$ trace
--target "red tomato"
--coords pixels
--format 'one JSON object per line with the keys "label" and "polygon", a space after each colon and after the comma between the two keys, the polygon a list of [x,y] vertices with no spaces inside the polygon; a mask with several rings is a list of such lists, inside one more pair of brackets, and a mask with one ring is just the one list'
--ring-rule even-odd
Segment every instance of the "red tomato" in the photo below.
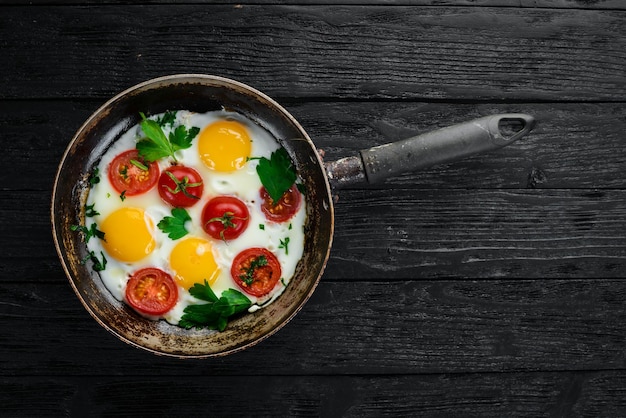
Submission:
{"label": "red tomato", "polygon": [[249,248],[238,254],[234,259],[231,268],[231,276],[240,288],[245,292],[251,295],[259,297],[268,294],[275,286],[281,276],[281,267],[279,262],[275,255],[265,248]]}
{"label": "red tomato", "polygon": [[178,300],[178,289],[173,279],[168,273],[156,268],[144,268],[134,273],[129,280],[126,289],[126,298],[131,307],[139,312],[144,314],[157,316],[165,313],[172,309]]}
{"label": "red tomato", "polygon": [[202,195],[204,186],[201,175],[195,169],[188,167],[175,165],[168,168],[161,173],[158,183],[158,190],[159,194],[164,201],[174,207],[188,207],[192,206],[199,201]]}
{"label": "red tomato", "polygon": [[125,196],[131,196],[144,193],[153,187],[156,183],[159,177],[159,168],[156,162],[149,163],[140,158],[137,149],[131,149],[118,154],[112,161],[109,166],[108,173],[109,181],[118,193],[125,193]]}
{"label": "red tomato", "polygon": [[205,206],[202,213],[202,225],[205,232],[215,239],[230,240],[237,238],[244,232],[248,225],[250,217],[248,209],[244,202],[233,196],[219,196],[209,200]]}
{"label": "red tomato", "polygon": [[262,210],[268,220],[280,223],[291,219],[299,209],[301,202],[301,195],[294,183],[282,196],[278,202],[274,202],[264,187],[261,187],[260,194],[263,201],[261,207]]}

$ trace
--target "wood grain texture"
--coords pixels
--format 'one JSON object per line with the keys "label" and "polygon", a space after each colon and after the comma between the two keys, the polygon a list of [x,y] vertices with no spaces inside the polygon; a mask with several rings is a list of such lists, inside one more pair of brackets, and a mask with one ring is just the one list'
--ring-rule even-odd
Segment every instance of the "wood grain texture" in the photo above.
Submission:
{"label": "wood grain texture", "polygon": [[[160,75],[175,73],[215,73],[252,84],[276,97],[363,99],[372,98],[430,100],[622,101],[625,94],[626,76],[626,14],[619,11],[517,8],[382,7],[316,6],[276,6],[186,5],[106,7],[4,7],[0,23],[0,54],[11,57],[12,65],[0,67],[0,78],[5,82],[0,98],[108,97],[132,84]],[[138,16],[151,16],[139,24]]]}
{"label": "wood grain texture", "polygon": [[[404,5],[417,6],[447,6],[470,7],[508,7],[531,8],[564,8],[625,10],[626,6],[621,0],[518,0],[514,4],[509,0],[343,0],[339,2],[333,2],[326,0],[245,0],[235,3],[234,7],[245,5],[323,5],[334,4],[351,5],[400,6]],[[30,0],[29,5],[83,5],[87,4],[100,5],[120,5],[137,4],[129,0],[89,0],[85,1],[75,0]],[[215,5],[215,0],[186,0],[185,3],[192,4]],[[172,0],[146,0],[141,3],[150,5],[171,4]],[[0,0],[0,5],[24,5],[20,1],[13,0]]]}
{"label": "wood grain texture", "polygon": [[[398,188],[393,190],[359,191],[342,191],[336,206],[336,226],[334,243],[325,276],[332,279],[357,279],[456,278],[529,278],[622,277],[626,267],[626,191],[539,191],[458,190],[453,193],[440,191]],[[49,195],[38,193],[5,193],[5,205],[0,206],[0,214],[3,218],[2,234],[7,243],[0,257],[2,276],[5,281],[17,277],[23,280],[47,280],[41,273],[58,264],[53,247],[48,214]],[[24,201],[30,202],[27,209],[16,213],[12,208]],[[22,222],[27,217],[31,222]]]}
{"label": "wood grain texture", "polygon": [[[617,103],[572,104],[566,103],[524,103],[490,104],[403,102],[340,102],[322,101],[304,102],[287,100],[284,105],[304,127],[318,148],[323,149],[327,161],[357,154],[359,150],[405,138],[486,115],[511,112],[526,112],[536,117],[538,124],[531,134],[511,145],[488,154],[474,156],[464,160],[401,176],[373,186],[358,185],[354,188],[444,189],[600,189],[623,189],[626,185],[626,151],[623,134],[626,130],[626,105]],[[0,155],[0,164],[19,167],[26,175],[16,177],[9,171],[0,172],[0,185],[5,190],[43,191],[50,192],[59,162],[72,137],[81,125],[103,102],[99,100],[79,101],[72,100],[46,101],[6,101],[0,101],[0,130],[5,149]]]}
{"label": "wood grain texture", "polygon": [[479,280],[465,282],[452,280],[357,281],[339,282],[323,279],[313,297],[290,323],[269,339],[246,351],[222,358],[184,361],[156,356],[125,344],[99,326],[82,307],[59,271],[51,271],[52,283],[24,283],[17,281],[0,283],[0,322],[3,332],[0,347],[0,376],[101,376],[122,375],[151,377],[178,376],[298,376],[467,374],[512,372],[625,370],[626,316],[623,309],[626,287],[624,280]]}
{"label": "wood grain texture", "polygon": [[[522,373],[502,374],[394,376],[385,377],[359,376],[294,376],[236,377],[210,376],[178,377],[158,382],[141,377],[71,378],[5,378],[0,380],[0,399],[3,403],[3,410],[10,416],[80,416],[84,415],[140,417],[148,416],[161,417],[198,414],[200,404],[214,416],[334,416],[357,417],[369,416],[384,417],[413,416],[524,417],[623,415],[626,411],[625,392],[614,389],[624,387],[626,376],[623,372],[598,371],[589,373]],[[145,402],[147,388],[159,396],[153,395]],[[240,393],[247,388],[244,402]],[[47,388],[45,393],[38,393],[41,387]]]}
{"label": "wood grain texture", "polygon": [[[0,111],[1,169],[0,232],[0,416],[329,416],[626,417],[626,151],[624,133],[626,129],[626,3],[616,0],[406,0],[324,2],[269,0],[221,4],[199,0],[172,5],[168,0],[128,1],[33,0],[34,6],[0,0]],[[110,96],[151,77],[180,72],[219,74],[243,81],[275,98],[295,116],[330,161],[367,148],[488,114],[526,111],[540,121],[529,137],[498,151],[394,178],[377,185],[358,185],[337,192],[335,241],[322,282],[301,312],[279,332],[257,346],[228,357],[199,361],[185,361],[155,356],[124,344],[95,322],[74,295],[53,247],[49,216],[51,190],[57,165],[67,144],[84,120]]]}

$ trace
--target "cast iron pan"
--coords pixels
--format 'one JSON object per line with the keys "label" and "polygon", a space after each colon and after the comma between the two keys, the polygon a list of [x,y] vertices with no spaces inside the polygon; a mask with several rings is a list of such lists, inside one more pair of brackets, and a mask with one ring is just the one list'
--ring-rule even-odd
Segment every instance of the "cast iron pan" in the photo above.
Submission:
{"label": "cast iron pan", "polygon": [[[62,157],[54,184],[51,213],[53,235],[60,260],[72,287],[87,311],[104,327],[125,342],[157,354],[181,357],[210,357],[233,353],[254,345],[271,335],[287,323],[302,307],[312,294],[323,273],[332,244],[334,217],[331,190],[359,181],[375,182],[404,171],[420,168],[505,146],[527,133],[534,127],[534,119],[529,115],[511,114],[490,116],[400,142],[362,151],[359,155],[324,164],[313,143],[299,123],[281,106],[264,94],[236,81],[209,75],[175,75],[150,80],[122,92],[104,104],[78,130]],[[305,248],[294,277],[285,292],[272,304],[252,314],[246,314],[230,321],[225,331],[185,330],[162,321],[152,321],[139,316],[130,308],[113,297],[90,266],[80,262],[87,256],[86,247],[79,234],[70,230],[71,225],[84,224],[84,208],[88,190],[88,176],[108,147],[127,130],[140,121],[140,113],[153,114],[182,109],[199,112],[224,109],[239,112],[270,132],[288,151],[306,187],[307,214]],[[512,122],[520,126],[511,135],[502,134],[503,122]]]}

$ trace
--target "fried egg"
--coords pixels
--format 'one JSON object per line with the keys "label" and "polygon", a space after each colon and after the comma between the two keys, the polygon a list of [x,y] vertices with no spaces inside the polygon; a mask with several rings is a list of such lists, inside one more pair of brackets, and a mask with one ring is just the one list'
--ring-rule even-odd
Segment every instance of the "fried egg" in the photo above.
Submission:
{"label": "fried egg", "polygon": [[[230,288],[243,292],[253,304],[248,311],[253,312],[277,299],[291,281],[304,250],[304,226],[306,218],[306,203],[303,196],[299,210],[286,222],[273,222],[268,220],[261,209],[263,203],[260,194],[262,184],[256,169],[261,157],[269,158],[281,146],[271,134],[241,114],[224,110],[200,113],[181,110],[176,112],[174,122],[164,126],[163,131],[167,136],[178,126],[199,129],[189,148],[175,150],[175,164],[193,168],[201,175],[204,186],[203,193],[198,202],[186,210],[191,219],[183,223],[188,234],[174,240],[158,227],[159,222],[172,215],[172,207],[161,198],[156,186],[141,195],[125,196],[115,188],[108,179],[110,163],[121,153],[134,148],[145,136],[139,123],[124,133],[105,153],[97,165],[100,181],[89,189],[86,205],[95,211],[86,220],[86,227],[93,223],[104,233],[104,240],[93,237],[87,241],[87,250],[107,258],[106,268],[98,272],[104,284],[116,299],[126,302],[125,293],[129,278],[138,270],[150,267],[161,269],[174,279],[178,287],[178,300],[173,308],[156,319],[164,319],[173,325],[178,324],[186,306],[196,302],[188,290],[196,283],[202,284],[206,280],[217,297]],[[282,274],[275,286],[268,294],[258,297],[248,294],[231,278],[231,267],[234,259],[240,252],[253,247],[265,248],[275,255],[280,264]],[[202,210],[207,201],[218,196],[234,196],[244,202],[249,212],[248,226],[240,236],[229,241],[211,238],[202,227]],[[161,173],[174,163],[174,158],[161,158],[156,161]],[[163,118],[162,114],[150,116],[151,121]]]}

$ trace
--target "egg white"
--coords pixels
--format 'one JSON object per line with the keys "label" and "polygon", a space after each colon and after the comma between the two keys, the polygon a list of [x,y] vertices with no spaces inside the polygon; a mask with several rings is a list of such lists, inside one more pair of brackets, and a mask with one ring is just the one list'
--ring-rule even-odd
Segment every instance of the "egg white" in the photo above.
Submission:
{"label": "egg white", "polygon": [[[204,185],[204,191],[201,200],[187,210],[192,220],[184,224],[189,234],[179,240],[173,241],[157,227],[157,223],[166,216],[171,216],[171,207],[160,198],[156,187],[141,195],[124,197],[123,201],[108,180],[108,167],[115,156],[126,150],[135,148],[136,144],[143,136],[140,126],[136,125],[119,138],[104,154],[98,165],[100,182],[92,187],[87,198],[87,205],[92,205],[99,214],[86,219],[87,228],[92,223],[101,224],[108,215],[122,207],[137,207],[145,210],[147,224],[156,242],[156,248],[146,257],[138,262],[128,263],[121,262],[108,255],[99,239],[93,238],[87,242],[88,251],[106,254],[107,268],[99,273],[104,284],[116,299],[124,302],[127,281],[132,273],[144,267],[155,267],[167,272],[174,277],[175,273],[169,265],[169,255],[176,244],[189,237],[203,238],[211,242],[215,260],[220,270],[219,276],[211,288],[218,297],[224,291],[232,288],[241,291],[254,303],[248,311],[253,312],[275,300],[284,290],[293,276],[304,249],[304,226],[306,215],[306,203],[303,196],[300,208],[293,218],[284,223],[276,223],[267,220],[262,212],[259,191],[262,185],[256,170],[258,160],[252,159],[242,168],[232,172],[222,173],[211,170],[203,164],[198,153],[197,136],[189,149],[176,151],[176,158],[179,164],[192,167],[201,174]],[[242,251],[252,247],[264,247],[278,257],[282,271],[282,278],[268,295],[258,298],[247,294],[238,287],[230,275],[230,270],[233,258]],[[250,214],[249,226],[240,237],[226,242],[210,238],[201,227],[201,216],[203,207],[209,199],[220,195],[233,195],[245,202]],[[251,157],[269,157],[280,146],[273,136],[250,120],[238,113],[222,110],[200,114],[187,111],[177,111],[175,123],[185,125],[188,129],[193,126],[202,129],[209,124],[219,120],[233,119],[247,127],[251,138]],[[161,317],[171,324],[178,324],[186,306],[198,302],[187,290],[179,286],[179,297],[175,307]],[[157,162],[161,172],[171,165],[171,159],[162,159]],[[280,241],[289,238],[288,252],[280,246]],[[165,135],[169,133],[165,126]]]}

